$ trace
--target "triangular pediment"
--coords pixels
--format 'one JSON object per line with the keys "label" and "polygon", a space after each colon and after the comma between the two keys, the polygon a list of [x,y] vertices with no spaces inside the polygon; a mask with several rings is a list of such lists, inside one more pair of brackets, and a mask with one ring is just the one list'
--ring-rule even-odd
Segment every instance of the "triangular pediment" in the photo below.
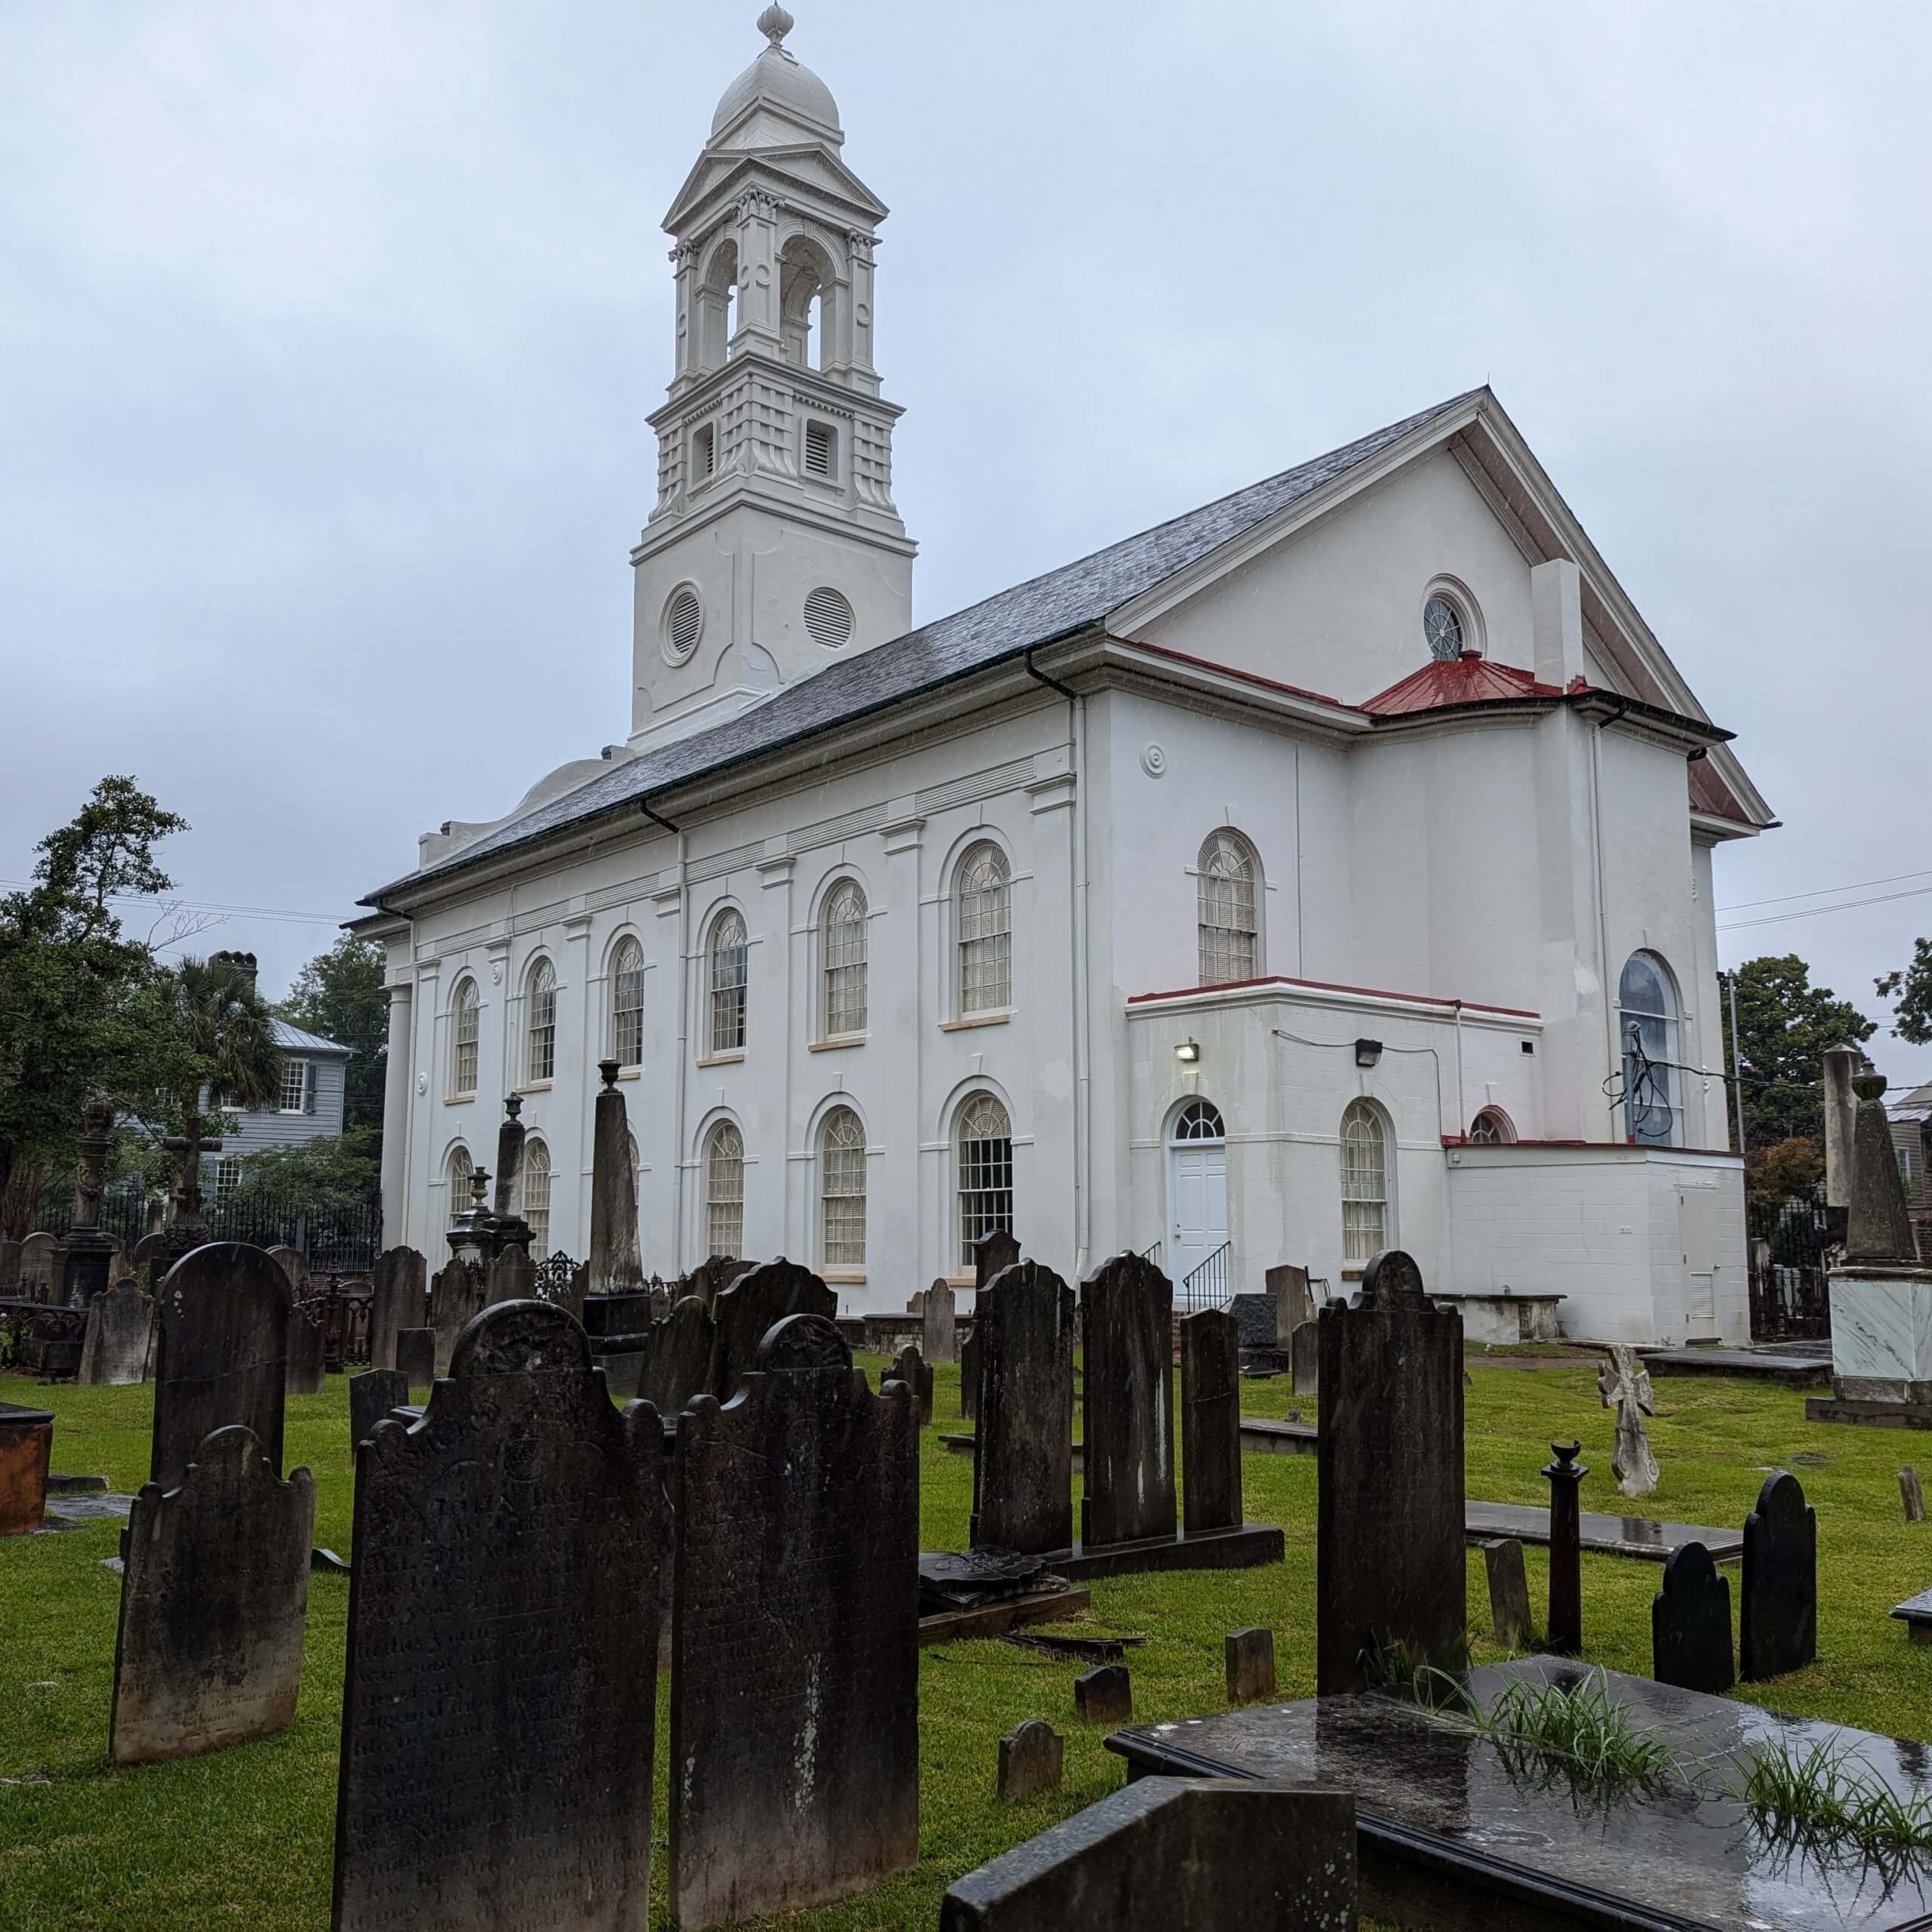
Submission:
{"label": "triangular pediment", "polygon": [[676,234],[694,222],[711,197],[755,183],[762,177],[792,187],[795,191],[826,200],[868,226],[883,221],[890,211],[838,158],[817,141],[797,141],[783,146],[708,146],[686,178],[662,222],[666,231]]}

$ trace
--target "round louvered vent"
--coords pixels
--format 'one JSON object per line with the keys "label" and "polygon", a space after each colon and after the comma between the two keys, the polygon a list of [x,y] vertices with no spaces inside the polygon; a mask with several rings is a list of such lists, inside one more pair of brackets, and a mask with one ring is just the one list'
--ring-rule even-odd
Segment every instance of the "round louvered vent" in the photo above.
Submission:
{"label": "round louvered vent", "polygon": [[827,648],[839,648],[849,640],[854,626],[854,614],[848,602],[838,591],[826,586],[813,590],[804,601],[804,614],[808,631],[815,641]]}
{"label": "round louvered vent", "polygon": [[681,664],[688,660],[697,646],[703,626],[703,608],[697,592],[688,586],[680,588],[672,597],[665,614],[664,655],[671,663]]}

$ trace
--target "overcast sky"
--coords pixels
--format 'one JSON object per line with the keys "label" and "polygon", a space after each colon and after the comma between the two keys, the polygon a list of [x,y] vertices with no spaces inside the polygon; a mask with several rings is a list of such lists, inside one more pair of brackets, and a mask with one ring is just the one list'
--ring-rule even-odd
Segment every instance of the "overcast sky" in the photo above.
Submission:
{"label": "overcast sky", "polygon": [[[1718,859],[1720,924],[1927,888],[1925,534],[1932,523],[1932,217],[1924,106],[1932,8],[1714,4],[1030,4],[797,0],[791,48],[832,87],[854,168],[893,208],[880,258],[878,362],[898,403],[897,500],[917,540],[916,616],[925,620],[1487,379],[1785,823]],[[316,923],[236,915],[196,942],[254,949],[277,993],[363,893],[411,867],[422,829],[501,814],[547,768],[624,737],[629,720],[631,546],[654,497],[653,410],[669,374],[671,280],[659,220],[705,140],[716,97],[758,51],[755,1],[554,0],[541,8],[488,0],[69,0],[0,11],[0,878],[25,878],[35,843],[107,771],[131,772],[194,826],[167,854],[186,899],[312,915]],[[1792,949],[1876,1016],[1870,982],[1932,927],[1928,895],[1723,933],[1727,959]],[[1932,1074],[1932,1053],[1873,1042],[1894,1084]]]}

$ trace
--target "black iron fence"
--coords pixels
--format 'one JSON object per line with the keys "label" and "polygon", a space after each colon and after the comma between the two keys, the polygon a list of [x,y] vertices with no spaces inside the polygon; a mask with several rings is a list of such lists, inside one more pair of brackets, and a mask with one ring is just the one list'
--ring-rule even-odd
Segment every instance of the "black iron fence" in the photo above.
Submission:
{"label": "black iron fence", "polygon": [[[382,1250],[380,1202],[354,1203],[321,1210],[249,1189],[233,1193],[227,1199],[205,1198],[203,1213],[213,1241],[245,1241],[266,1247],[288,1245],[302,1255],[309,1270],[320,1274],[361,1272],[371,1268]],[[149,1229],[156,1199],[141,1183],[115,1183],[103,1190],[99,1225],[130,1251]],[[40,1202],[34,1229],[63,1236],[72,1226],[72,1194],[50,1189]]]}
{"label": "black iron fence", "polygon": [[1752,1337],[1758,1341],[1829,1338],[1832,1330],[1827,1284],[1828,1253],[1837,1236],[1820,1183],[1809,1193],[1767,1206],[1747,1205],[1747,1250]]}

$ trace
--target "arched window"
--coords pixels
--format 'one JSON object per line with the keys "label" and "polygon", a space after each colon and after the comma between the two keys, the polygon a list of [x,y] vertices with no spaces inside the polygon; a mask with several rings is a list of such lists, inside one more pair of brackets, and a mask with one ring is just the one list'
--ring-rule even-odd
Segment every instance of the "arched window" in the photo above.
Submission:
{"label": "arched window", "polygon": [[974,1244],[995,1231],[1011,1231],[1013,1223],[1013,1171],[1011,1126],[1006,1109],[994,1095],[983,1093],[971,1097],[960,1112],[957,1134],[959,1254],[961,1266],[970,1269],[974,1264]]}
{"label": "arched window", "polygon": [[848,1108],[838,1107],[827,1113],[820,1134],[823,1265],[827,1268],[858,1269],[865,1266],[866,1251],[866,1160],[864,1132],[856,1114]]}
{"label": "arched window", "polygon": [[1225,1137],[1223,1122],[1219,1110],[1211,1102],[1198,1099],[1189,1102],[1175,1118],[1171,1137],[1175,1143],[1222,1141]]}
{"label": "arched window", "polygon": [[1389,1244],[1386,1136],[1381,1115],[1371,1103],[1357,1099],[1344,1112],[1341,1133],[1343,1262],[1363,1263]]}
{"label": "arched window", "polygon": [[855,881],[847,880],[838,885],[827,898],[823,916],[821,943],[823,964],[824,999],[822,1020],[825,1038],[833,1038],[865,1032],[868,1022],[867,905],[864,892]]}
{"label": "arched window", "polygon": [[644,990],[645,963],[641,946],[635,939],[627,937],[620,942],[612,958],[611,969],[611,998],[610,1054],[624,1068],[641,1067],[644,1055]]}
{"label": "arched window", "polygon": [[[713,925],[709,952],[710,1017],[710,1051],[714,1054],[740,1051],[746,1044],[748,943],[745,923],[738,912],[727,909]],[[713,1250],[729,1255],[732,1250]]]}
{"label": "arched window", "polygon": [[466,1146],[460,1143],[451,1149],[445,1163],[448,1196],[446,1217],[452,1222],[468,1211],[470,1204],[471,1181],[475,1164]]}
{"label": "arched window", "polygon": [[1010,869],[1004,855],[994,844],[983,843],[970,848],[959,863],[956,888],[956,921],[958,961],[959,1011],[964,1014],[1004,1011],[1011,1005],[1011,920]]}
{"label": "arched window", "polygon": [[478,993],[475,980],[466,977],[459,983],[451,1001],[450,1088],[452,1097],[472,1095],[477,1091],[478,1066]]}
{"label": "arched window", "polygon": [[551,1081],[555,1072],[556,1021],[556,977],[554,967],[546,957],[540,957],[530,971],[526,994],[526,1082],[533,1083]]}
{"label": "arched window", "polygon": [[730,1257],[740,1254],[743,1244],[743,1142],[738,1127],[728,1121],[718,1123],[707,1139],[705,1160],[706,1229],[709,1256]]}
{"label": "arched window", "polygon": [[552,1168],[547,1147],[543,1140],[532,1137],[525,1141],[518,1180],[521,1214],[532,1230],[531,1251],[543,1254],[549,1246]]}
{"label": "arched window", "polygon": [[1678,1124],[1673,1063],[1677,1058],[1678,1005],[1669,969],[1657,955],[1641,951],[1630,956],[1620,977],[1619,1009],[1626,1134],[1638,1143],[1666,1146],[1676,1144]]}
{"label": "arched window", "polygon": [[1470,1125],[1468,1137],[1472,1145],[1495,1145],[1514,1143],[1517,1137],[1512,1123],[1501,1109],[1487,1106],[1479,1112]]}
{"label": "arched window", "polygon": [[1249,841],[1230,829],[1223,828],[1211,834],[1201,848],[1198,870],[1198,971],[1201,986],[1235,984],[1255,978],[1258,972],[1257,885],[1259,868]]}

